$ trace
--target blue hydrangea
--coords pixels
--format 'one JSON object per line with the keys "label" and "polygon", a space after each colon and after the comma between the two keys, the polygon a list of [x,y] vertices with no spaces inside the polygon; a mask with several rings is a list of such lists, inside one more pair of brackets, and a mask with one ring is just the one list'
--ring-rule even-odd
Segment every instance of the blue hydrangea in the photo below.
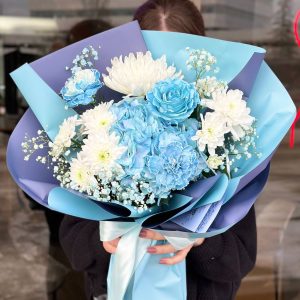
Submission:
{"label": "blue hydrangea", "polygon": [[87,105],[93,102],[95,98],[97,92],[103,85],[100,78],[101,74],[95,69],[81,69],[79,68],[67,82],[60,92],[68,107],[72,108],[81,105]]}
{"label": "blue hydrangea", "polygon": [[127,98],[118,103],[113,105],[111,109],[117,120],[111,129],[120,137],[120,142],[128,148],[127,150],[120,160],[120,164],[124,167],[127,174],[130,175],[140,174],[145,165],[145,157],[149,154],[151,150],[153,137],[163,130],[163,124],[150,112],[145,100],[141,98]]}
{"label": "blue hydrangea", "polygon": [[152,90],[148,92],[146,96],[149,103],[150,110],[156,115],[165,121],[171,124],[177,124],[184,121],[192,114],[195,109],[200,103],[200,98],[198,93],[195,88],[194,84],[189,83],[177,78],[172,78],[174,79],[169,79],[156,83]]}
{"label": "blue hydrangea", "polygon": [[200,156],[195,146],[191,145],[188,140],[189,140],[188,136],[177,129],[179,128],[171,127],[158,135],[153,147],[152,153],[146,157],[147,166],[145,169],[145,177],[149,179],[151,189],[153,189],[158,198],[167,198],[171,190],[182,190],[193,180],[200,176],[201,173],[206,166],[205,161]]}
{"label": "blue hydrangea", "polygon": [[191,146],[196,147],[197,142],[192,140],[192,136],[193,138],[196,134],[196,133],[200,128],[200,124],[198,120],[193,118],[190,118],[186,120],[178,125],[178,128],[181,132],[185,134],[187,141]]}

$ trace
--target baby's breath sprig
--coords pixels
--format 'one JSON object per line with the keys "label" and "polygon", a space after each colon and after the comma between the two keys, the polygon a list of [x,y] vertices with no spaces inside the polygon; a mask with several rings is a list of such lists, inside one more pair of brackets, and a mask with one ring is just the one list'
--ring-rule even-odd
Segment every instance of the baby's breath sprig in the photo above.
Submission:
{"label": "baby's breath sprig", "polygon": [[71,182],[70,177],[70,166],[66,159],[64,157],[60,157],[56,158],[52,157],[51,164],[51,165],[55,166],[53,168],[53,177],[55,177],[60,183],[61,187],[68,188],[70,188],[71,187],[70,182]]}
{"label": "baby's breath sprig", "polygon": [[245,132],[245,136],[238,141],[234,141],[233,137],[226,137],[225,142],[226,140],[227,147],[229,150],[228,155],[230,158],[230,166],[233,166],[232,172],[237,173],[239,169],[239,168],[234,166],[236,162],[242,159],[243,158],[247,160],[251,159],[254,155],[258,158],[260,158],[262,154],[257,150],[256,142],[259,137],[257,133],[255,125],[253,125],[253,127],[246,131]]}
{"label": "baby's breath sprig", "polygon": [[73,65],[70,69],[70,67],[66,67],[66,70],[71,70],[72,74],[76,73],[79,70],[89,68],[89,69],[93,67],[94,65],[92,61],[94,61],[98,60],[98,53],[91,45],[87,47],[86,47],[82,50],[80,54],[76,55],[75,59],[72,61]]}
{"label": "baby's breath sprig", "polygon": [[[139,212],[142,212],[152,207],[156,202],[155,196],[153,192],[151,192],[149,184],[140,180],[133,176],[132,181],[130,185],[125,185],[121,183],[121,178],[119,178],[113,174],[110,174],[112,179],[114,180],[107,180],[110,176],[103,176],[103,174],[98,174],[100,175],[95,177],[97,181],[97,187],[90,191],[86,191],[88,195],[99,201],[106,202],[113,202],[120,203],[131,206]],[[77,188],[71,185],[70,187],[78,190]]]}
{"label": "baby's breath sprig", "polygon": [[206,78],[200,79],[196,81],[196,90],[197,90],[199,94],[201,99],[210,99],[215,92],[223,90],[226,90],[228,87],[227,83],[225,81],[221,81],[217,79],[217,78],[213,76],[214,77],[207,76]]}
{"label": "baby's breath sprig", "polygon": [[217,73],[219,72],[219,68],[215,67],[217,61],[216,57],[212,55],[212,54],[205,50],[195,49],[191,49],[187,46],[186,50],[189,54],[189,58],[186,62],[187,68],[190,70],[194,70],[196,75],[196,82],[202,78],[204,78],[204,75],[208,73],[209,72]]}
{"label": "baby's breath sprig", "polygon": [[[45,131],[41,130],[37,130],[37,136],[35,137],[29,137],[28,134],[25,134],[24,142],[22,142],[21,147],[22,145],[22,150],[25,154],[24,161],[28,161],[33,154],[39,150],[46,148],[49,148],[48,143],[49,145],[49,139]],[[38,156],[36,160],[41,162],[42,163],[46,163],[46,157]]]}
{"label": "baby's breath sprig", "polygon": [[[35,160],[42,164],[47,165],[47,169],[50,169],[51,165],[54,169],[54,175],[58,180],[57,176],[62,175],[66,172],[66,167],[67,163],[64,157],[55,158],[51,155],[51,151],[54,144],[49,140],[47,133],[43,130],[37,130],[37,136],[33,137],[29,137],[28,134],[25,134],[24,142],[20,145],[22,146],[22,151],[25,153],[24,160],[28,162],[32,155],[37,154]],[[47,149],[46,155],[39,155],[38,151],[42,149]]]}

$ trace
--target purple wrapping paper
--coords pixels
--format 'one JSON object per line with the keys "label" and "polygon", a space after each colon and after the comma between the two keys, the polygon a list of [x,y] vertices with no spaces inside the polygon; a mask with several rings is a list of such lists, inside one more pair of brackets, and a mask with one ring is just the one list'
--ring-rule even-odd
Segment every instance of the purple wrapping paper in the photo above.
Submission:
{"label": "purple wrapping paper", "polygon": [[[47,198],[50,191],[55,187],[59,185],[58,181],[53,176],[53,170],[48,168],[44,165],[35,161],[33,158],[24,163],[24,154],[22,151],[21,144],[24,140],[24,136],[26,132],[30,136],[35,136],[38,130],[43,129],[30,109],[28,109],[16,127],[11,136],[7,148],[7,166],[11,175],[17,182],[20,187],[31,197],[43,206],[48,206]],[[46,149],[39,150],[39,155],[45,155]]]}
{"label": "purple wrapping paper", "polygon": [[245,96],[249,97],[250,94],[258,73],[261,66],[261,64],[264,59],[265,54],[261,53],[254,53],[252,57],[246,65],[241,71],[229,84],[229,88],[232,89],[239,89],[243,91]]}
{"label": "purple wrapping paper", "polygon": [[218,230],[221,228],[232,226],[232,224],[235,224],[239,221],[246,216],[249,210],[254,204],[256,200],[262,191],[267,181],[269,175],[270,167],[269,163],[266,168],[250,182],[246,186],[233,196],[231,200],[224,205],[222,207],[219,213],[211,226],[210,231]]}
{"label": "purple wrapping paper", "polygon": [[95,61],[94,66],[102,73],[106,73],[106,67],[111,65],[111,59],[114,57],[125,56],[132,52],[146,52],[147,49],[142,36],[140,28],[137,22],[132,22],[82,40],[35,61],[30,64],[31,66],[38,74],[55,92],[59,93],[63,85],[70,76],[70,72],[65,70],[66,66],[72,66],[73,59],[86,47],[92,45],[99,55],[99,60]]}

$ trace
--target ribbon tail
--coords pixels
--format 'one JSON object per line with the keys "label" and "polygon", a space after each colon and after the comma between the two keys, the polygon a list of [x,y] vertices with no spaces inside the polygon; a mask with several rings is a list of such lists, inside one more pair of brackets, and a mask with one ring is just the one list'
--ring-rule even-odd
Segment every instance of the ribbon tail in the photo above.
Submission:
{"label": "ribbon tail", "polygon": [[123,300],[132,277],[139,264],[146,253],[147,248],[151,245],[151,240],[143,239],[139,238],[139,234],[142,227],[136,223],[116,222],[100,222],[100,232],[101,240],[109,241],[121,236],[116,253],[112,255],[109,270],[107,284],[108,282],[108,300]]}
{"label": "ribbon tail", "polygon": [[[107,281],[108,285],[108,300],[124,300],[128,288],[134,275],[145,255],[148,247],[155,243],[155,242],[148,239],[143,239],[139,238],[139,234],[142,227],[137,223],[104,221],[100,221],[100,237],[102,241],[110,241],[120,237],[116,253],[111,256],[108,277]],[[180,250],[194,243],[197,237],[187,236],[171,236],[168,232],[160,231],[176,250]],[[160,281],[158,290],[162,293],[167,290],[169,293],[171,285],[174,290],[174,282],[172,285],[172,279],[175,283],[177,281],[179,272],[181,275],[181,268],[184,267],[183,273],[185,274],[185,264],[171,269],[162,268],[162,273],[169,271],[168,276],[170,276],[171,283]],[[148,268],[158,270],[163,266],[154,264],[151,257]],[[186,289],[176,289],[176,291],[180,291],[183,296],[177,295],[180,299],[185,299]],[[152,283],[155,287],[155,278],[151,277]],[[167,285],[167,288],[162,289],[161,284]],[[183,277],[184,283],[185,287],[185,276]]]}

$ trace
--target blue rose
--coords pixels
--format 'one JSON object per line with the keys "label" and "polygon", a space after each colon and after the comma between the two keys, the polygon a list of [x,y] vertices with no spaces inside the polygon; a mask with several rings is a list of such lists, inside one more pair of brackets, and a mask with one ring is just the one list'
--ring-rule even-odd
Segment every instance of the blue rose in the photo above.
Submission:
{"label": "blue rose", "polygon": [[200,98],[198,93],[194,85],[186,82],[180,79],[176,79],[172,78],[174,79],[169,79],[156,83],[152,90],[146,95],[151,111],[162,119],[166,121],[171,124],[177,124],[187,119],[193,112],[197,106],[200,102]]}
{"label": "blue rose", "polygon": [[202,171],[206,167],[206,163],[201,157],[195,147],[189,144],[188,137],[184,134],[177,131],[173,127],[166,130],[157,137],[152,153],[146,157],[147,166],[145,170],[145,176],[150,182],[150,186],[158,198],[167,198],[172,190],[183,190],[190,182],[200,176]]}
{"label": "blue rose", "polygon": [[71,78],[69,78],[65,85],[60,92],[68,107],[72,108],[81,105],[87,105],[94,101],[94,98],[97,92],[103,85],[100,79],[100,73],[95,69],[80,69],[75,72]]}

